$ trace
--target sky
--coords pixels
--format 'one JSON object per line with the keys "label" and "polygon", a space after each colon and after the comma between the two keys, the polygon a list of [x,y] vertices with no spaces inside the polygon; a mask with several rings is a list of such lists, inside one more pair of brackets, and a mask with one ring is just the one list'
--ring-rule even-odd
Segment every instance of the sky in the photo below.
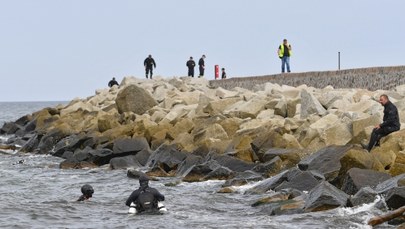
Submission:
{"label": "sky", "polygon": [[164,77],[183,76],[187,74],[186,62],[192,55],[197,62],[203,53],[206,57],[206,79],[214,79],[214,65],[226,68],[228,78],[232,77],[265,75],[281,73],[281,64],[276,52],[283,39],[287,38],[292,47],[291,68],[292,72],[336,70],[338,66],[338,52],[341,52],[341,69],[405,65],[405,13],[405,0],[341,0],[337,1],[315,0],[286,0],[282,1],[260,0],[205,0],[201,1],[179,0],[34,0],[0,0],[0,101],[65,101],[94,95],[96,89],[106,88],[109,80],[115,76],[119,83],[126,76],[145,78],[143,61],[150,53],[158,64],[153,74]]}

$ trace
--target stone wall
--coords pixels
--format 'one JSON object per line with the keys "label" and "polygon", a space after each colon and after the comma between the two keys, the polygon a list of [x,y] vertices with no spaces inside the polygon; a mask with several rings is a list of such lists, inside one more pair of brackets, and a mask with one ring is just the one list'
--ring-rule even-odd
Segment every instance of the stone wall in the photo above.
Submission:
{"label": "stone wall", "polygon": [[213,87],[221,87],[227,89],[231,89],[235,87],[245,88],[250,90],[254,90],[256,85],[260,86],[268,82],[275,83],[282,85],[298,86],[304,84],[317,88],[323,88],[329,85],[333,86],[335,88],[359,88],[371,90],[390,90],[399,85],[405,84],[405,66],[397,66],[393,67],[380,67],[368,68],[352,69],[336,71],[307,72],[301,73],[292,73],[261,76],[249,77],[237,77],[224,80],[211,80],[209,84]]}

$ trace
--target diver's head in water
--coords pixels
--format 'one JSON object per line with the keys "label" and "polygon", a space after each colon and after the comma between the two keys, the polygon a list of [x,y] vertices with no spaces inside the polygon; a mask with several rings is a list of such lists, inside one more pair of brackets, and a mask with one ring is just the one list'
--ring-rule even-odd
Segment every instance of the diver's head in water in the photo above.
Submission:
{"label": "diver's head in water", "polygon": [[94,192],[94,190],[92,186],[87,184],[86,184],[81,187],[81,191],[83,195],[80,197],[78,201],[80,201],[87,200],[91,198]]}
{"label": "diver's head in water", "polygon": [[143,188],[149,187],[148,186],[149,180],[150,180],[148,176],[146,175],[141,175],[139,178],[140,187]]}

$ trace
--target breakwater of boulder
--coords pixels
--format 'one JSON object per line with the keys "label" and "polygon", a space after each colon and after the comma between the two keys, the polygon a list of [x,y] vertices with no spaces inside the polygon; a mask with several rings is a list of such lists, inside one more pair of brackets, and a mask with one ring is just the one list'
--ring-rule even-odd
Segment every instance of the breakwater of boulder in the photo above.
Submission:
{"label": "breakwater of boulder", "polygon": [[[212,86],[207,80],[184,77],[164,79],[159,77],[149,80],[125,77],[119,86],[97,90],[94,96],[72,100],[68,105],[47,108],[24,116],[13,122],[5,123],[0,130],[0,134],[12,135],[6,142],[0,145],[0,149],[15,149],[22,153],[48,154],[65,159],[60,165],[61,169],[77,169],[108,165],[112,169],[128,169],[128,176],[136,178],[144,171],[152,177],[176,177],[179,181],[168,185],[176,185],[181,182],[197,182],[215,179],[224,180],[223,188],[217,192],[226,193],[241,190],[247,195],[259,195],[252,207],[259,207],[270,214],[291,214],[324,210],[373,202],[377,196],[383,195],[389,208],[397,208],[404,205],[405,163],[405,128],[383,138],[379,147],[375,147],[370,153],[363,149],[359,143],[367,141],[374,126],[382,121],[383,107],[376,101],[384,92],[398,108],[403,128],[405,117],[405,85],[399,85],[389,90],[370,90],[358,88],[336,88],[329,86],[318,88],[307,85],[291,86],[268,82],[253,86],[254,90],[238,87],[230,89]],[[240,189],[236,188],[257,181],[253,187]]]}
{"label": "breakwater of boulder", "polygon": [[295,86],[296,87],[304,84],[316,88],[323,88],[327,86],[332,86],[335,88],[361,88],[371,90],[391,90],[400,85],[405,84],[405,66],[396,66],[392,67],[379,67],[367,68],[351,69],[335,71],[326,71],[312,72],[294,73],[247,77],[236,77],[223,80],[211,80],[210,85],[214,87],[221,87],[227,89],[231,89],[235,87],[239,87],[251,90],[260,89],[261,86],[268,82],[283,85]]}

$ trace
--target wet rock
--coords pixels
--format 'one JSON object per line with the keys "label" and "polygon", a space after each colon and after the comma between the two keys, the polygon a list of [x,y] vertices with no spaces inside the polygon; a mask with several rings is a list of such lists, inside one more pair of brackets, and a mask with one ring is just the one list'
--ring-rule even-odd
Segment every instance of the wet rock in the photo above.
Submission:
{"label": "wet rock", "polygon": [[242,172],[247,170],[251,170],[256,165],[253,163],[249,163],[233,157],[225,155],[214,155],[210,158],[215,161],[219,163],[218,164],[228,168],[233,171],[238,172]]}
{"label": "wet rock", "polygon": [[203,163],[203,158],[200,156],[199,156],[192,154],[188,154],[186,158],[179,164],[176,174],[181,177],[185,176],[190,170],[195,165]]}
{"label": "wet rock", "polygon": [[262,181],[250,188],[245,191],[245,194],[261,194],[267,192],[268,190],[272,190],[282,183],[282,182],[287,180],[287,176],[289,171],[284,171],[272,177],[266,179]]}
{"label": "wet rock", "polygon": [[142,172],[135,169],[129,169],[127,172],[127,177],[137,179],[139,179],[139,177],[143,176],[147,175],[146,174]]}
{"label": "wet rock", "polygon": [[23,145],[19,151],[22,152],[34,152],[35,148],[36,150],[42,137],[42,135],[34,134],[36,135],[31,136],[29,140]]}
{"label": "wet rock", "polygon": [[84,142],[89,139],[88,137],[83,134],[79,134],[79,135],[74,134],[66,137],[57,142],[53,149],[50,152],[50,154],[54,156],[61,157],[65,151],[74,151],[78,148],[81,148],[83,142]]}
{"label": "wet rock", "polygon": [[253,204],[252,203],[252,207],[257,207],[259,206],[263,209],[260,211],[269,215],[279,215],[298,214],[304,212],[305,203],[305,199],[306,195],[301,192],[294,190],[283,190],[282,192],[278,192],[273,194],[258,201]]}
{"label": "wet rock", "polygon": [[259,181],[263,179],[263,177],[259,174],[255,172],[251,171],[248,170],[243,172],[237,173],[235,177],[226,181],[222,186],[222,187],[235,186],[241,186],[247,184],[248,182],[255,181]]}
{"label": "wet rock", "polygon": [[216,168],[201,179],[200,180],[200,181],[213,180],[226,180],[234,177],[235,172],[226,167],[221,166]]}
{"label": "wet rock", "polygon": [[377,185],[377,186],[375,189],[375,191],[379,194],[384,194],[388,192],[391,189],[398,187],[404,187],[405,185],[405,174],[401,174],[385,181]]}
{"label": "wet rock", "polygon": [[18,130],[22,128],[21,126],[14,122],[6,122],[0,130],[0,134],[4,134],[8,135],[13,134],[18,131]]}
{"label": "wet rock", "polygon": [[117,95],[116,101],[117,108],[119,113],[129,112],[133,112],[140,115],[145,113],[149,109],[158,104],[153,98],[149,92],[144,89],[133,84],[132,84],[119,91]]}
{"label": "wet rock", "polygon": [[274,175],[279,172],[282,168],[282,161],[280,157],[276,156],[269,161],[265,163],[260,163],[255,166],[252,170],[259,173],[265,175],[263,176],[269,177]]}
{"label": "wet rock", "polygon": [[186,182],[195,182],[202,181],[202,180],[206,175],[222,166],[217,163],[219,162],[213,161],[209,161],[202,164],[196,165],[191,168],[187,174],[185,174],[182,180]]}
{"label": "wet rock", "polygon": [[61,162],[59,167],[61,168],[59,169],[80,169],[91,168],[95,168],[98,166],[90,162],[84,161],[79,162],[75,162],[68,160],[64,160],[66,161]]}
{"label": "wet rock", "polygon": [[[112,150],[104,148],[100,149],[90,150],[88,153],[89,154],[89,158],[87,160],[99,166],[107,164],[109,164],[110,160],[116,156],[113,152]],[[86,153],[87,153],[87,152],[83,152]]]}
{"label": "wet rock", "polygon": [[365,187],[369,187],[374,188],[380,183],[391,178],[392,177],[388,174],[382,172],[378,172],[373,170],[356,168],[351,168],[347,173],[345,179],[344,177],[343,184],[341,190],[350,195],[353,195],[357,193],[361,188]]}
{"label": "wet rock", "polygon": [[341,168],[340,160],[343,156],[348,151],[353,147],[351,146],[329,146],[322,149],[302,160],[298,165],[299,168],[304,171],[307,170],[316,170],[325,176],[326,180],[332,182],[337,178],[338,178],[339,172]]}
{"label": "wet rock", "polygon": [[180,164],[186,159],[187,155],[186,153],[178,150],[176,145],[169,145],[163,144],[156,150],[152,153],[149,159],[149,166],[153,169],[157,167],[158,167],[162,169],[167,173],[171,172],[175,172]]}
{"label": "wet rock", "polygon": [[63,130],[57,129],[56,128],[46,133],[41,139],[38,145],[39,153],[44,154],[50,153],[54,147],[59,141],[67,136],[67,132],[66,134]]}
{"label": "wet rock", "polygon": [[236,190],[231,187],[225,187],[221,188],[218,192],[217,190],[217,193],[234,193]]}
{"label": "wet rock", "polygon": [[305,210],[307,212],[311,212],[322,211],[331,209],[339,207],[345,207],[347,204],[349,196],[345,193],[337,188],[326,181],[324,181],[317,186],[309,192],[307,200],[306,199]]}
{"label": "wet rock", "polygon": [[349,200],[350,206],[357,206],[374,202],[378,194],[377,193],[377,192],[370,187],[363,187],[353,196],[351,196]]}
{"label": "wet rock", "polygon": [[273,190],[278,191],[279,191],[283,189],[295,189],[301,191],[310,191],[320,183],[322,182],[316,178],[311,172],[307,171],[304,171],[297,174],[291,178],[288,179],[279,185]]}
{"label": "wet rock", "polygon": [[145,138],[141,137],[137,137],[133,138],[130,138],[118,139],[114,141],[113,152],[120,155],[125,154],[130,154],[134,155],[139,152],[143,150],[149,150],[149,146],[147,141]]}
{"label": "wet rock", "polygon": [[391,189],[385,194],[385,198],[387,206],[391,209],[395,209],[405,206],[405,186],[401,186],[403,187],[396,187]]}
{"label": "wet rock", "polygon": [[136,168],[143,167],[146,163],[151,153],[147,150],[143,150],[134,155],[130,155],[122,157],[116,157],[111,159],[110,162],[110,167],[113,169],[117,169],[132,168]]}
{"label": "wet rock", "polygon": [[263,161],[267,161],[271,160],[276,157],[280,157],[281,160],[287,162],[290,166],[295,165],[299,163],[301,159],[299,154],[300,154],[301,151],[297,149],[287,149],[271,148],[263,155],[262,159]]}

